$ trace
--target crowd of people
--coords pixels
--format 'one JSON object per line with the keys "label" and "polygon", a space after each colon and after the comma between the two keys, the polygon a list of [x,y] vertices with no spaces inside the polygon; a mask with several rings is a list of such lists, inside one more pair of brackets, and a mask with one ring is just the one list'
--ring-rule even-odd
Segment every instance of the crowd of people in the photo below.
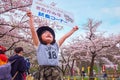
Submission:
{"label": "crowd of people", "polygon": [[28,65],[26,65],[30,62],[26,62],[28,61],[24,58],[23,53],[23,48],[21,47],[16,47],[14,50],[14,55],[13,55],[8,58],[6,54],[5,55],[6,49],[5,47],[0,45],[0,80],[25,80],[25,78],[27,74],[28,70]]}

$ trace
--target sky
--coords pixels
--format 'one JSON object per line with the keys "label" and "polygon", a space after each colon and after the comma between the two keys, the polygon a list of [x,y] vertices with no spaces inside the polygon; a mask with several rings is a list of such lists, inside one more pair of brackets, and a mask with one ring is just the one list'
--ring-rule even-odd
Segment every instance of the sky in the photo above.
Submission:
{"label": "sky", "polygon": [[[79,30],[74,34],[74,36],[79,34],[80,32],[80,34],[84,33],[83,26],[83,25],[87,23],[88,19],[89,18],[93,19],[95,21],[102,21],[102,24],[99,26],[98,31],[99,31],[103,32],[102,31],[106,32],[106,35],[111,34],[116,34],[120,33],[120,0],[44,0],[45,3],[50,4],[51,2],[55,2],[56,4],[55,8],[56,7],[71,13],[74,15],[75,24],[78,26],[79,26]],[[71,29],[71,27],[65,26],[63,30],[62,31],[57,33],[57,35],[61,36],[62,34],[63,36],[64,32],[69,32],[67,31]]]}

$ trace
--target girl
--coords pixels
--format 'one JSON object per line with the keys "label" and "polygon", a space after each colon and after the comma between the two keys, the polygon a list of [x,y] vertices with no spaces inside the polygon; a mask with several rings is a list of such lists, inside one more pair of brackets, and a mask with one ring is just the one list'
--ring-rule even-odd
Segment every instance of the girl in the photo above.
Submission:
{"label": "girl", "polygon": [[58,64],[58,60],[59,58],[58,59],[59,48],[67,38],[73,34],[77,29],[78,31],[78,27],[76,26],[66,34],[62,37],[56,42],[55,37],[55,33],[52,28],[51,28],[48,26],[42,26],[37,29],[37,31],[36,33],[35,28],[33,24],[33,17],[31,12],[28,12],[27,15],[28,15],[30,19],[29,18],[30,29],[32,34],[32,38],[34,43],[37,48],[37,56],[38,64],[40,65],[39,70],[39,76],[38,80],[62,80],[61,75],[60,69],[59,69]]}

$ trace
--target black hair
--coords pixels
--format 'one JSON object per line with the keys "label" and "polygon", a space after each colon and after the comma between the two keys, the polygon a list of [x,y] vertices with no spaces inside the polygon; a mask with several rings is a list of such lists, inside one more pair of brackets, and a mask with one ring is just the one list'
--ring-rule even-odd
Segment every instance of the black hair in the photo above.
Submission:
{"label": "black hair", "polygon": [[17,47],[13,50],[17,53],[19,53],[24,50],[23,49],[22,47]]}
{"label": "black hair", "polygon": [[49,31],[52,35],[53,37],[53,41],[49,44],[54,44],[56,42],[55,38],[55,34],[53,29],[48,26],[42,26],[37,29],[37,33],[39,40],[41,43],[46,45],[47,43],[43,41],[41,36],[45,31]]}

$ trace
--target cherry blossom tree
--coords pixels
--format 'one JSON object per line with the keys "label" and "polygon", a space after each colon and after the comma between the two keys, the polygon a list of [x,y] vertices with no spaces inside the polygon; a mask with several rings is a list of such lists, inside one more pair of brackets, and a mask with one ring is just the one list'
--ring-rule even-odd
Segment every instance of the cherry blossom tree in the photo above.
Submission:
{"label": "cherry blossom tree", "polygon": [[[98,58],[105,55],[109,55],[112,56],[110,54],[114,55],[115,53],[119,53],[120,50],[116,49],[115,50],[117,44],[120,44],[120,35],[112,35],[108,37],[104,37],[104,32],[97,32],[97,29],[101,23],[101,21],[97,21],[95,22],[91,19],[89,19],[87,23],[87,24],[84,25],[84,30],[86,30],[86,35],[74,38],[67,46],[63,46],[63,49],[61,50],[65,49],[65,53],[64,51],[62,60],[65,65],[63,72],[68,71],[66,70],[67,68],[65,67],[68,67],[68,69],[72,70],[75,66],[79,66],[82,65],[80,61],[82,60],[90,62],[91,63],[87,65],[90,65],[90,77],[93,76],[93,71],[94,61],[100,59]],[[0,3],[1,3],[0,6],[0,45],[6,46],[8,51],[9,51],[13,49],[17,46],[23,46],[25,50],[25,53],[30,53],[34,53],[35,49],[34,49],[31,37],[31,34],[29,29],[28,18],[26,15],[26,13],[30,8],[32,4],[32,0],[1,0]],[[51,23],[45,20],[38,17],[34,16],[35,20],[34,21],[37,29],[37,26],[46,25],[51,25],[53,29],[56,24],[57,23]],[[66,56],[64,56],[66,53],[67,58],[63,58]],[[114,49],[114,51],[112,52],[110,51]],[[33,54],[32,54],[31,59],[33,56]],[[28,56],[30,55],[25,54]],[[91,79],[89,80],[94,80],[92,79]],[[73,71],[69,71],[71,72]]]}
{"label": "cherry blossom tree", "polygon": [[[104,32],[98,32],[97,30],[99,26],[102,22],[100,21],[93,21],[93,19],[88,19],[88,22],[85,24],[83,29],[84,29],[86,33],[87,34],[83,36],[83,35],[79,37],[76,38],[76,37],[73,39],[72,40],[69,44],[69,45],[63,47],[64,50],[65,48],[66,52],[65,51],[64,56],[67,52],[68,53],[67,56],[73,56],[73,58],[68,58],[71,60],[77,60],[75,61],[80,63],[78,64],[82,65],[84,64],[79,64],[82,62],[79,61],[85,61],[84,65],[85,63],[90,62],[86,65],[89,66],[90,66],[90,73],[88,74],[90,78],[89,80],[94,80],[93,67],[95,64],[95,62],[100,62],[100,58],[101,60],[103,56],[104,57],[109,58],[106,56],[110,55],[109,52],[115,48],[116,48],[116,44],[120,43],[120,39],[119,35],[109,36],[108,37],[104,36]],[[115,49],[112,53],[111,51],[111,54],[114,55],[119,53],[118,47],[116,52],[116,50]],[[79,67],[81,66],[75,65]],[[77,64],[79,63],[75,63]]]}
{"label": "cherry blossom tree", "polygon": [[[1,6],[0,13],[1,17],[0,15],[0,37],[1,41],[0,39],[0,44],[6,46],[8,50],[12,49],[13,46],[17,44],[15,43],[23,42],[21,41],[30,42],[30,39],[29,41],[30,36],[28,39],[26,39],[28,33],[25,32],[29,31],[25,29],[29,26],[25,26],[27,25],[23,23],[27,22],[24,20],[26,12],[25,14],[25,12],[30,6],[32,2],[32,0],[1,0],[0,3],[1,3],[0,6]],[[25,34],[24,36],[22,35]]]}

